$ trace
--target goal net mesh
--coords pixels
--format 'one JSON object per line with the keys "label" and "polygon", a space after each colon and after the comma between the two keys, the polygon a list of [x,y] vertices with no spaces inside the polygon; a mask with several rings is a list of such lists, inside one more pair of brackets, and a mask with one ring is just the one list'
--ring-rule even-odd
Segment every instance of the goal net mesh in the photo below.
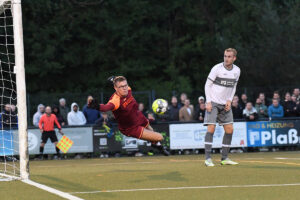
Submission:
{"label": "goal net mesh", "polygon": [[0,181],[14,179],[20,177],[18,149],[19,149],[18,134],[17,135],[18,124],[16,82],[16,75],[14,72],[15,61],[14,46],[13,21],[12,9],[12,5],[11,1],[0,0],[0,106],[1,110],[0,117],[0,160]]}

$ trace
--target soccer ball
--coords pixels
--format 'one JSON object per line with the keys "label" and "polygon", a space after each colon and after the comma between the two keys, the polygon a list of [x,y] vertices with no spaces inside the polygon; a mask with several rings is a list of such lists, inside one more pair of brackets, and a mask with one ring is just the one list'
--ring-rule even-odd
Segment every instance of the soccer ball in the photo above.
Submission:
{"label": "soccer ball", "polygon": [[162,99],[157,99],[153,102],[152,106],[153,112],[156,114],[161,115],[165,113],[167,111],[168,103],[166,100]]}

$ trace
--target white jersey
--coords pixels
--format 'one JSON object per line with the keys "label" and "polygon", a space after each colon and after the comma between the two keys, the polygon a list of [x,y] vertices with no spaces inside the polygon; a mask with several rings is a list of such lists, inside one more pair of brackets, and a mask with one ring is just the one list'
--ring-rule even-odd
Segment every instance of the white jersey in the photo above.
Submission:
{"label": "white jersey", "polygon": [[220,64],[215,65],[212,69],[208,76],[208,78],[205,85],[205,93],[207,101],[208,102],[214,102],[220,104],[225,105],[228,100],[232,101],[234,95],[236,90],[236,86],[240,76],[240,68],[235,65],[232,66],[234,67],[230,70],[226,69],[223,63],[218,63]]}

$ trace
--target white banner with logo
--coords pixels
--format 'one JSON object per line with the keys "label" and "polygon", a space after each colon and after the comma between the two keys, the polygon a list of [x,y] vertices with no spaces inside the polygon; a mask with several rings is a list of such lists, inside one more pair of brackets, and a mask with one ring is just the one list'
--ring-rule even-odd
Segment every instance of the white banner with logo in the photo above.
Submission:
{"label": "white banner with logo", "polygon": [[[207,131],[207,127],[202,124],[204,123],[189,123],[185,124],[170,124],[170,149],[204,149],[204,141],[205,135]],[[233,137],[231,145],[233,147],[246,147],[247,143],[247,135],[246,122],[235,122],[234,125],[234,130]],[[223,139],[224,131],[223,127],[217,125],[216,128],[213,139],[213,148],[221,148]]]}
{"label": "white banner with logo", "polygon": [[[93,152],[93,142],[92,127],[75,127],[71,128],[67,127],[69,128],[64,128],[62,129],[65,135],[73,141],[73,146],[69,149],[68,153],[76,153]],[[39,129],[29,129],[28,132],[28,144],[29,154],[39,154],[39,150],[41,141],[41,134]],[[54,144],[52,144],[50,139],[49,138],[44,148],[44,153],[47,154],[52,154],[56,153],[55,149]],[[56,134],[59,142],[62,136],[58,132],[58,130],[56,130]]]}

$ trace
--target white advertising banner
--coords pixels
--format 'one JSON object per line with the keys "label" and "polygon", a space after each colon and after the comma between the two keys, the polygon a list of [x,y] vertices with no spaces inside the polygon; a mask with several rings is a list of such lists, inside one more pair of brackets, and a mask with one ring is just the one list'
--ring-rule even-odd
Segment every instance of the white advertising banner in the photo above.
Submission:
{"label": "white advertising banner", "polygon": [[[204,149],[204,141],[205,135],[207,131],[207,127],[202,125],[204,123],[187,123],[183,124],[170,124],[170,149]],[[247,137],[246,122],[235,122],[234,125],[234,130],[232,142],[232,147],[246,147],[247,143]],[[214,135],[213,142],[213,148],[221,148],[223,139],[224,131],[223,127],[217,125]]]}

